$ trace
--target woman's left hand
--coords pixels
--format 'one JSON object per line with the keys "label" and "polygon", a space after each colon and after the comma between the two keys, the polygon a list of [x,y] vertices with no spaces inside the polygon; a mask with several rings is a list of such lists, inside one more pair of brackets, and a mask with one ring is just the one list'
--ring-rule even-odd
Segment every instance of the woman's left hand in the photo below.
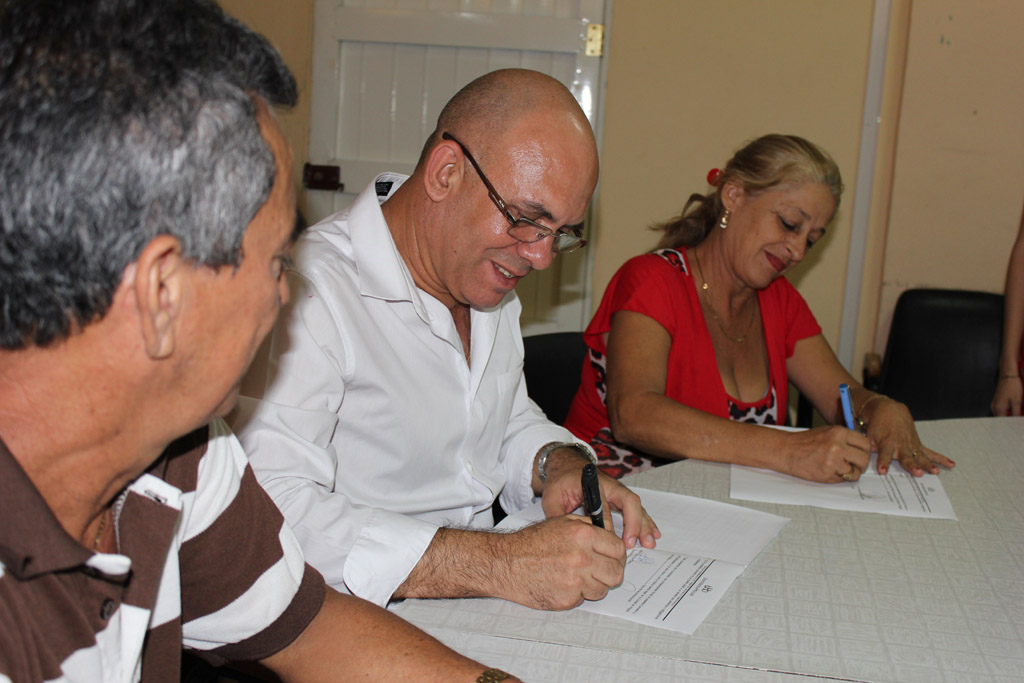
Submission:
{"label": "woman's left hand", "polygon": [[877,470],[880,475],[887,474],[891,461],[896,460],[911,475],[917,477],[926,473],[939,474],[939,466],[951,468],[956,465],[951,459],[924,446],[919,438],[910,413],[905,405],[892,399],[883,398],[876,401],[867,426],[867,433],[878,452]]}

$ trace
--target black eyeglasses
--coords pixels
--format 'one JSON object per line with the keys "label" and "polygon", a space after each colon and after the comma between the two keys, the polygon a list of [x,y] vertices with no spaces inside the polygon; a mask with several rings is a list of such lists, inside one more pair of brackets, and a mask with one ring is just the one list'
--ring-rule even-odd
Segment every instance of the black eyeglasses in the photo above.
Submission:
{"label": "black eyeglasses", "polygon": [[457,139],[448,132],[443,132],[442,138],[457,143],[474,168],[487,189],[490,198],[509,223],[510,227],[506,231],[508,235],[521,242],[528,243],[534,243],[549,237],[553,238],[553,251],[558,254],[570,253],[586,245],[587,241],[582,237],[582,231],[579,226],[569,226],[558,231],[554,231],[534,221],[524,217],[517,218],[510,212],[505,203],[485,175],[469,150]]}

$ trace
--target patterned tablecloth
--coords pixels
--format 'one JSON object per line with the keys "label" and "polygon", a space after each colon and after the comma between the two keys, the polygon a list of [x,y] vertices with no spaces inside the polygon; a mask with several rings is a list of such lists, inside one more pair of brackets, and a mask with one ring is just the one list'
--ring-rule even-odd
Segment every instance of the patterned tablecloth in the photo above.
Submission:
{"label": "patterned tablecloth", "polygon": [[795,681],[813,677],[878,683],[1024,681],[1024,417],[918,422],[923,442],[957,461],[956,469],[940,474],[959,521],[932,520],[743,501],[729,499],[729,466],[689,460],[633,476],[628,484],[710,498],[786,516],[792,520],[773,543],[755,559],[692,636],[580,611],[556,613],[536,611],[500,600],[406,600],[394,611],[461,651],[493,666],[504,666],[527,681],[542,683],[549,681]]}

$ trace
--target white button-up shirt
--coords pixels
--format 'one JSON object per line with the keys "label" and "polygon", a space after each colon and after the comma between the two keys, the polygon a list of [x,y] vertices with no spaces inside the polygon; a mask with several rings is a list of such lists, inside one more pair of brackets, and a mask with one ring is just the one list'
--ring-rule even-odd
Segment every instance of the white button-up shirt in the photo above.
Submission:
{"label": "white button-up shirt", "polygon": [[515,512],[534,500],[531,485],[534,458],[544,443],[575,440],[569,431],[548,421],[527,396],[523,374],[523,347],[519,325],[520,303],[512,292],[495,309],[471,312],[471,367],[448,308],[416,286],[391,237],[379,206],[406,178],[385,173],[361,193],[348,212],[338,213],[308,230],[296,246],[291,300],[274,330],[263,401],[245,401],[235,426],[259,479],[294,528],[308,560],[333,585],[383,606],[417,563],[440,525],[492,526],[491,506],[498,493],[504,509]]}

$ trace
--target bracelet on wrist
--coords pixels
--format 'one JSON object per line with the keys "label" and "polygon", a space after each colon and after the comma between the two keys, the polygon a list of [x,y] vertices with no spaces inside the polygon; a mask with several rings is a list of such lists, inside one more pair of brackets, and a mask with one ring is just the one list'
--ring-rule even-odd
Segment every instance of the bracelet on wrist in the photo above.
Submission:
{"label": "bracelet on wrist", "polygon": [[547,474],[546,469],[548,457],[551,452],[560,448],[571,448],[576,450],[582,454],[587,460],[596,466],[597,462],[596,458],[590,450],[575,442],[552,442],[543,446],[539,452],[537,459],[537,470],[539,478],[542,483],[546,483]]}
{"label": "bracelet on wrist", "polygon": [[1004,374],[999,376],[999,380],[1006,379],[1021,379],[1021,377],[1020,373],[1015,373],[1017,374]]}
{"label": "bracelet on wrist", "polygon": [[863,418],[864,411],[868,405],[877,399],[887,398],[881,394],[874,394],[867,399],[859,408],[854,419],[855,424],[858,430],[866,433],[867,428],[867,424]]}

